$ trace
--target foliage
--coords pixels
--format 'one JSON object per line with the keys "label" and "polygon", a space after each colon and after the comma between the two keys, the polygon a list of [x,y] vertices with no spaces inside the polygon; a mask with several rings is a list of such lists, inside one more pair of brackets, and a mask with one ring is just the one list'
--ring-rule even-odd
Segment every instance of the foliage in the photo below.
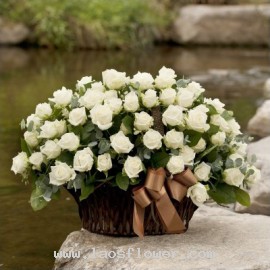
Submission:
{"label": "foliage", "polygon": [[164,10],[161,4],[154,0],[149,1],[139,0],[126,1],[124,0],[116,0],[112,1],[106,0],[49,0],[45,1],[39,0],[6,0],[0,2],[0,14],[14,20],[23,22],[33,29],[34,36],[39,45],[70,48],[74,45],[73,40],[74,34],[73,24],[87,24],[93,34],[94,40],[103,41],[103,46],[108,47],[133,47],[139,45],[145,45],[153,41],[154,28],[163,26],[167,24],[169,19]]}

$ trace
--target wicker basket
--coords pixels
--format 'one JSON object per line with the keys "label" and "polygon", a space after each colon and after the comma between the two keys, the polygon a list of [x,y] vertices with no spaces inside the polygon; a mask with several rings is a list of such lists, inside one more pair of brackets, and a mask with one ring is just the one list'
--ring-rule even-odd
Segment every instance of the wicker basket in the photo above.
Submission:
{"label": "wicker basket", "polygon": [[[132,197],[131,190],[125,191],[122,190],[117,187],[112,187],[107,185],[99,188],[86,199],[82,201],[79,200],[79,193],[74,192],[74,190],[68,190],[75,199],[79,207],[79,212],[82,223],[82,227],[87,230],[94,233],[118,236],[135,236],[132,226],[133,220],[133,213],[134,201]],[[152,204],[146,208],[145,213],[144,227],[145,229],[145,235],[155,235],[164,234],[165,230],[160,222],[157,212],[153,204]],[[180,203],[178,201],[171,199],[179,215],[185,224],[187,230],[189,222],[197,208],[189,198],[185,197]]]}
{"label": "wicker basket", "polygon": [[[133,229],[133,217],[134,201],[132,197],[132,192],[131,188],[126,191],[121,190],[117,187],[113,187],[109,185],[105,185],[100,187],[86,199],[82,201],[79,200],[79,192],[75,192],[74,190],[68,190],[75,199],[79,207],[79,212],[83,228],[91,232],[102,234],[118,236],[135,236]],[[161,223],[154,205],[153,203],[145,208],[144,225],[144,235],[155,235],[164,234],[165,232],[164,228]],[[184,223],[187,231],[189,222],[197,208],[189,198],[185,197],[181,202],[171,199],[172,202]],[[164,126],[162,122],[160,107],[158,106],[151,109],[151,113],[154,119],[154,129],[159,131],[164,136]]]}

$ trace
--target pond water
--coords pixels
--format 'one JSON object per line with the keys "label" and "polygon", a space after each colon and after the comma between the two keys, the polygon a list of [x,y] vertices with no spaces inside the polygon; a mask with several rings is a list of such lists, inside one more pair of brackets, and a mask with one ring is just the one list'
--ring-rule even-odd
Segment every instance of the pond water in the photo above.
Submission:
{"label": "pond water", "polygon": [[68,233],[81,228],[76,205],[67,193],[63,191],[60,200],[51,202],[48,207],[39,212],[33,212],[28,202],[30,194],[30,186],[25,186],[21,183],[20,178],[13,175],[10,171],[12,157],[19,151],[19,139],[20,133],[19,122],[33,111],[37,103],[44,102],[57,89],[63,86],[74,87],[76,80],[85,75],[92,75],[97,79],[101,79],[101,71],[108,68],[115,68],[130,74],[137,72],[137,70],[150,72],[154,74],[164,65],[175,69],[179,73],[186,77],[193,76],[201,81],[207,90],[206,95],[219,98],[235,111],[235,115],[245,131],[248,119],[253,115],[262,98],[262,85],[266,77],[270,77],[269,53],[268,49],[243,49],[199,48],[188,49],[173,47],[160,47],[138,52],[103,51],[60,52],[45,50],[25,50],[14,48],[0,48],[0,195],[1,199],[0,208],[0,269],[23,269],[28,270],[51,269],[54,261],[53,254],[54,250],[58,250]]}

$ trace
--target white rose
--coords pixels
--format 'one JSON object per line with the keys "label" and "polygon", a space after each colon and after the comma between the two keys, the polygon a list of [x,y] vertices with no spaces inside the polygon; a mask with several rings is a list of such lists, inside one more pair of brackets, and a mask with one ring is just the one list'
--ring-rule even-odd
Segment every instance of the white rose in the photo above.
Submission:
{"label": "white rose", "polygon": [[128,177],[131,178],[135,178],[139,177],[139,174],[142,170],[143,172],[143,165],[141,159],[137,156],[134,157],[128,156],[124,164],[124,170]]}
{"label": "white rose", "polygon": [[95,107],[91,109],[90,113],[90,117],[91,117],[93,123],[98,126],[98,128],[102,130],[106,130],[110,128],[112,125],[113,124],[112,121],[113,114],[109,106],[105,104],[106,105],[102,105],[98,104],[99,105],[95,105]]}
{"label": "white rose", "polygon": [[180,154],[183,158],[185,165],[193,165],[195,156],[196,154],[194,150],[190,147],[186,145],[185,146],[181,148],[180,153]]}
{"label": "white rose", "polygon": [[210,123],[212,124],[220,127],[221,131],[228,132],[230,131],[230,127],[229,127],[228,123],[221,115],[215,114],[216,115],[212,115],[211,118]]}
{"label": "white rose", "polygon": [[180,172],[184,171],[184,161],[182,157],[183,156],[174,156],[170,157],[169,161],[166,166],[170,173],[173,174],[182,173]]}
{"label": "white rose", "polygon": [[15,174],[24,174],[26,171],[28,167],[28,158],[26,153],[24,152],[22,152],[13,158],[13,161],[11,169]]}
{"label": "white rose", "polygon": [[209,197],[207,193],[207,191],[204,185],[200,183],[196,183],[196,184],[188,188],[187,195],[187,197],[190,197],[193,203],[199,207],[200,206],[206,201]]}
{"label": "white rose", "polygon": [[43,163],[44,159],[44,157],[42,153],[40,152],[36,152],[34,153],[29,157],[29,161],[33,166],[32,168],[35,170],[40,170],[41,168],[41,164]]}
{"label": "white rose", "polygon": [[148,89],[143,95],[142,93],[142,102],[145,107],[150,108],[154,107],[154,106],[158,105],[158,100],[157,93],[156,91],[152,89]]}
{"label": "white rose", "polygon": [[164,138],[164,142],[167,147],[171,149],[175,149],[179,148],[183,146],[184,139],[184,135],[183,132],[175,131],[177,130],[173,129],[169,131],[168,131],[165,136]]}
{"label": "white rose", "polygon": [[119,98],[117,98],[113,97],[115,98],[105,99],[105,104],[107,104],[110,108],[114,115],[116,115],[120,113],[122,109],[122,100]]}
{"label": "white rose", "polygon": [[208,181],[210,177],[211,167],[207,164],[204,162],[201,163],[195,167],[194,174],[199,181]]}
{"label": "white rose", "polygon": [[110,89],[118,89],[122,87],[127,83],[129,82],[129,80],[126,76],[126,73],[124,72],[119,72],[113,69],[108,69],[102,72],[103,83]]}
{"label": "white rose", "polygon": [[79,99],[79,103],[80,105],[85,107],[88,109],[92,109],[95,105],[104,103],[103,102],[105,97],[104,93],[98,90],[94,90],[88,89],[84,95]]}
{"label": "white rose", "polygon": [[115,90],[107,90],[106,92],[105,90],[104,96],[105,94],[105,99],[116,98],[118,97],[117,91]]}
{"label": "white rose", "polygon": [[185,108],[187,108],[191,107],[194,101],[194,96],[193,92],[190,91],[185,88],[179,88],[178,91],[179,91],[177,95],[176,100],[177,104]]}
{"label": "white rose", "polygon": [[155,149],[160,149],[162,145],[162,138],[163,138],[161,134],[158,131],[151,129],[144,134],[143,139],[143,143],[147,148],[152,150]]}
{"label": "white rose", "polygon": [[134,92],[130,92],[125,96],[124,101],[124,109],[129,112],[134,112],[138,110],[139,106],[139,100],[137,94]]}
{"label": "white rose", "polygon": [[71,180],[74,180],[76,176],[76,174],[74,170],[65,163],[57,161],[55,164],[55,166],[51,166],[51,172],[49,173],[50,183],[51,184],[58,186],[62,185]]}
{"label": "white rose", "polygon": [[93,84],[92,82],[91,89],[93,91],[98,91],[105,92],[106,88],[105,87],[102,83],[103,82],[94,82]]}
{"label": "white rose", "polygon": [[61,139],[58,141],[58,145],[63,149],[65,150],[74,151],[78,148],[80,144],[80,140],[78,136],[71,132],[69,133],[65,133],[67,134],[62,135]]}
{"label": "white rose", "polygon": [[60,136],[64,134],[64,132],[65,134],[67,130],[66,121],[64,120],[56,120],[53,122],[57,131],[57,136]]}
{"label": "white rose", "polygon": [[73,126],[84,125],[87,119],[86,110],[85,112],[85,107],[80,107],[82,108],[76,108],[72,110],[69,114],[69,118],[68,120]]}
{"label": "white rose", "polygon": [[207,122],[208,117],[206,113],[202,110],[201,111],[201,107],[197,106],[200,108],[195,107],[194,109],[189,110],[189,111],[186,117],[186,122],[189,129],[200,132],[204,132],[208,130],[210,127],[210,126]]}
{"label": "white rose", "polygon": [[90,148],[85,148],[82,150],[77,151],[74,157],[73,163],[73,167],[75,171],[83,172],[90,171],[93,165],[94,160],[93,159],[93,154]]}
{"label": "white rose", "polygon": [[253,166],[249,167],[249,168],[247,172],[247,176],[248,175],[246,179],[248,183],[248,184],[252,185],[250,184],[255,184],[257,182],[261,179],[261,171],[254,166]]}
{"label": "white rose", "polygon": [[39,143],[38,138],[38,133],[35,131],[31,131],[33,132],[26,131],[24,134],[24,138],[27,144],[32,148],[36,147]]}
{"label": "white rose", "polygon": [[230,185],[239,186],[241,185],[244,179],[244,175],[242,173],[239,168],[231,168],[224,170],[223,175],[223,181],[228,184]]}
{"label": "white rose", "polygon": [[242,132],[240,130],[240,126],[235,119],[232,119],[227,122],[231,133],[235,136],[242,134]]}
{"label": "white rose", "polygon": [[105,153],[103,154],[98,156],[97,163],[97,170],[101,172],[101,171],[106,172],[112,168],[112,162],[111,157],[109,153]]}
{"label": "white rose", "polygon": [[226,137],[226,136],[225,132],[217,132],[217,133],[211,136],[210,140],[212,143],[212,144],[220,146],[224,144]]}
{"label": "white rose", "polygon": [[32,121],[33,125],[33,128],[36,129],[39,127],[40,127],[41,123],[41,119],[37,116],[35,114],[31,114],[31,115],[27,117],[26,122],[26,127],[30,127],[29,126]]}
{"label": "white rose", "polygon": [[47,140],[49,141],[46,141],[45,145],[41,146],[41,153],[43,153],[47,158],[48,159],[53,159],[57,158],[60,154],[61,152],[61,148],[56,142],[52,140]]}
{"label": "white rose", "polygon": [[183,123],[183,108],[177,105],[169,105],[169,106],[165,111],[162,116],[162,120],[163,124],[167,126],[167,125],[174,126],[182,125]]}
{"label": "white rose", "polygon": [[139,89],[141,90],[145,90],[153,87],[153,84],[154,80],[151,74],[144,72],[143,73],[139,72],[135,75],[134,75],[132,80],[130,81],[134,84],[139,83]]}
{"label": "white rose", "polygon": [[196,145],[191,148],[197,153],[204,151],[206,147],[206,141],[202,138],[201,138]]}
{"label": "white rose", "polygon": [[159,75],[156,77],[155,82],[155,86],[160,89],[169,88],[176,83],[176,82],[175,78],[177,77],[174,70],[169,68],[163,67],[159,70]]}
{"label": "white rose", "polygon": [[137,130],[141,131],[145,131],[149,130],[149,128],[153,125],[154,121],[153,117],[148,114],[149,113],[143,112],[139,112],[141,113],[135,113],[135,117],[134,126]]}
{"label": "white rose", "polygon": [[55,103],[56,107],[64,107],[70,104],[73,94],[72,90],[68,89],[67,89],[64,87],[61,88],[63,89],[55,91],[53,94],[54,98],[49,98],[49,100]]}
{"label": "white rose", "polygon": [[51,108],[50,104],[46,103],[41,103],[36,106],[35,114],[40,118],[43,119],[49,118],[47,117],[51,116],[52,112],[52,108]]}
{"label": "white rose", "polygon": [[220,101],[220,100],[216,98],[214,99],[208,98],[204,98],[204,103],[208,104],[213,106],[220,115],[224,110],[224,108],[225,104]]}
{"label": "white rose", "polygon": [[160,95],[159,98],[162,104],[166,106],[168,106],[174,103],[175,101],[176,96],[176,92],[175,89],[171,88],[167,88],[163,90],[162,90]]}
{"label": "white rose", "polygon": [[192,82],[187,85],[187,90],[192,92],[194,94],[195,98],[199,97],[205,90],[206,89],[202,88],[200,84],[196,82]]}
{"label": "white rose", "polygon": [[57,128],[55,124],[55,122],[47,121],[45,121],[44,125],[43,125],[39,128],[41,129],[39,137],[42,138],[50,139],[56,137],[58,134]]}
{"label": "white rose", "polygon": [[128,153],[132,150],[134,146],[130,141],[128,137],[124,135],[123,131],[119,131],[119,132],[111,136],[110,137],[111,145],[112,147],[118,154],[123,153]]}
{"label": "white rose", "polygon": [[76,87],[77,89],[82,87],[83,89],[87,83],[88,84],[92,82],[92,76],[86,76],[82,77],[79,81],[78,79],[77,81]]}

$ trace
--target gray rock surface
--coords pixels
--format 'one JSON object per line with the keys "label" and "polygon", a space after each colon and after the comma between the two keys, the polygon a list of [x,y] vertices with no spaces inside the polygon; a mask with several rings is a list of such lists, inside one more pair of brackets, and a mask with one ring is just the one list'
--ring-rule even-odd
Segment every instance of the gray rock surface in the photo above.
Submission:
{"label": "gray rock surface", "polygon": [[265,137],[270,135],[270,99],[269,99],[265,101],[264,102],[261,107],[259,107],[256,113],[250,120],[247,128],[249,133],[260,137]]}
{"label": "gray rock surface", "polygon": [[30,32],[29,30],[24,24],[20,23],[15,23],[0,17],[0,45],[13,45],[18,44],[26,40],[29,36]]}
{"label": "gray rock surface", "polygon": [[241,205],[236,204],[235,211],[243,213],[260,214],[266,215],[270,216],[270,165],[269,167],[270,161],[270,136],[260,140],[256,142],[249,145],[248,150],[249,155],[256,154],[257,158],[257,167],[261,168],[262,177],[260,181],[252,186],[249,192],[251,199],[251,205],[247,208]]}
{"label": "gray rock surface", "polygon": [[[80,258],[73,259],[65,258],[57,258],[53,270],[67,270],[74,269],[78,270],[95,269],[138,269],[142,270],[151,269],[160,270],[164,269],[199,270],[270,270],[270,259],[269,255],[270,243],[270,217],[257,215],[243,214],[238,214],[222,208],[216,207],[202,206],[195,214],[190,224],[190,228],[185,234],[177,235],[151,236],[145,237],[142,241],[138,238],[120,238],[104,236],[90,233],[84,230],[74,232],[70,234],[62,245],[60,251],[64,252],[75,251],[80,251]],[[117,257],[115,253],[121,251],[128,252],[128,248],[134,248],[129,258],[127,254],[124,258]],[[163,251],[163,258],[161,252],[159,257],[154,258],[149,256],[154,252],[158,253]],[[116,258],[104,258],[106,254]],[[139,248],[141,256],[137,256]],[[147,254],[150,258],[146,258]]]}
{"label": "gray rock surface", "polygon": [[174,30],[171,38],[177,43],[184,44],[213,44],[230,45],[234,44],[241,45],[269,45],[270,26],[269,22],[270,14],[270,5],[241,5],[227,6],[191,5],[180,9],[174,24]]}

